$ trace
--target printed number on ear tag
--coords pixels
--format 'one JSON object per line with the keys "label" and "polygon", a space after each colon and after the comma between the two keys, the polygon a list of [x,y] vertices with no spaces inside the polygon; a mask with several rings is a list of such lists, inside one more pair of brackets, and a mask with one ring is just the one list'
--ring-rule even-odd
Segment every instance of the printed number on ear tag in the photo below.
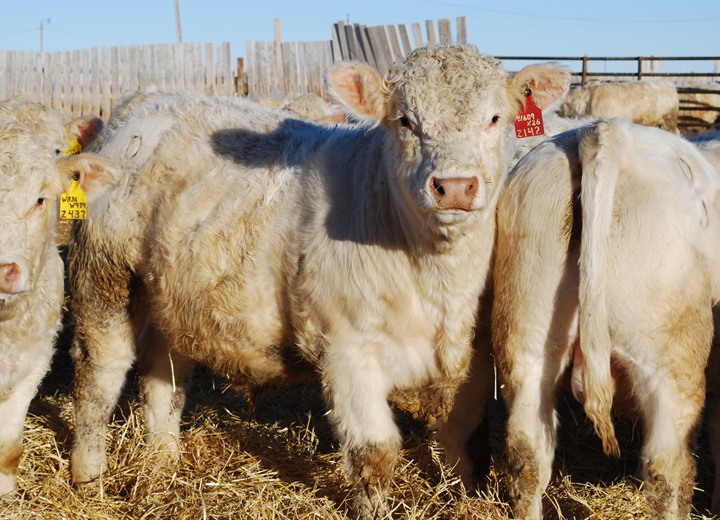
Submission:
{"label": "printed number on ear tag", "polygon": [[82,152],[82,146],[77,137],[73,137],[70,142],[68,147],[66,151],[64,152],[63,157],[67,157],[68,156],[78,154]]}
{"label": "printed number on ear tag", "polygon": [[532,93],[528,90],[526,94],[524,103],[520,107],[519,112],[515,119],[514,123],[516,138],[525,138],[544,135],[544,125],[542,115],[542,110],[532,101]]}
{"label": "printed number on ear tag", "polygon": [[87,197],[82,189],[78,180],[73,180],[72,184],[66,192],[61,195],[60,202],[60,218],[66,220],[79,220],[87,218]]}

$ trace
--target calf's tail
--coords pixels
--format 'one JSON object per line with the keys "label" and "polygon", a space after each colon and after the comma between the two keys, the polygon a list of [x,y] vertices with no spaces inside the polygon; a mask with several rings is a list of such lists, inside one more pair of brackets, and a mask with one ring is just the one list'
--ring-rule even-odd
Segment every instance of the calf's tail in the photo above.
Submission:
{"label": "calf's tail", "polygon": [[623,146],[622,131],[617,122],[601,120],[579,132],[579,156],[582,166],[581,196],[582,216],[582,230],[579,265],[580,347],[585,360],[583,385],[585,398],[584,406],[586,414],[593,422],[595,431],[602,441],[604,453],[619,456],[620,452],[611,416],[611,412],[614,389],[611,372],[611,341],[609,329],[606,281],[607,277],[608,243],[613,212],[613,204]]}

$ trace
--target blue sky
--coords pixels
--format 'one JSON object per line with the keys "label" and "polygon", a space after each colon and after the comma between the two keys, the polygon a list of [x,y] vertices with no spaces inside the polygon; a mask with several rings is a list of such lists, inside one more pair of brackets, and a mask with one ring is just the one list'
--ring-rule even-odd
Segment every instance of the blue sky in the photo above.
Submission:
{"label": "blue sky", "polygon": [[[585,0],[557,1],[474,1],[454,0],[374,1],[303,1],[179,0],[183,42],[230,42],[234,56],[244,56],[247,41],[271,41],[273,37],[273,19],[281,19],[283,41],[312,41],[330,39],[330,26],[339,19],[367,25],[406,24],[449,18],[455,31],[455,18],[467,16],[469,41],[484,51],[496,55],[546,56],[591,56],[624,57],[644,55],[667,56],[719,56],[720,0],[690,1],[595,1]],[[0,49],[38,51],[40,46],[40,24],[43,19],[43,41],[44,51],[61,51],[96,47],[170,43],[177,42],[174,0],[16,1],[0,0]]]}

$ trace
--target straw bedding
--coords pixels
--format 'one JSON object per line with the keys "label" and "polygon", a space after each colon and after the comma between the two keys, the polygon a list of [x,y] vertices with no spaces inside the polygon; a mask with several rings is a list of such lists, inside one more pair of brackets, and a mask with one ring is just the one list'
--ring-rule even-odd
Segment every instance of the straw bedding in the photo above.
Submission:
{"label": "straw bedding", "polygon": [[[60,339],[53,366],[31,406],[25,428],[25,451],[19,467],[18,492],[0,499],[0,518],[25,519],[233,519],[340,519],[348,517],[350,488],[344,473],[337,446],[326,420],[319,387],[313,384],[294,385],[264,393],[253,413],[225,381],[202,368],[197,369],[183,418],[181,461],[165,468],[143,445],[142,411],[134,382],[127,384],[108,431],[108,473],[92,485],[76,488],[70,484],[68,462],[72,440],[73,422],[71,396],[72,368],[67,351],[72,331],[67,327]],[[570,396],[560,398],[561,430],[554,476],[544,501],[546,519],[589,518],[613,520],[646,518],[644,500],[636,473],[641,433],[630,423],[618,427],[623,458],[616,460],[606,458],[588,420]],[[504,487],[502,462],[504,410],[499,400],[492,405],[491,448],[494,464],[484,492],[467,498],[459,481],[442,462],[442,454],[429,433],[406,417],[398,416],[406,438],[403,454],[396,468],[391,503],[393,518],[426,519],[503,519],[512,517]],[[693,518],[708,518],[709,496],[713,478],[712,461],[702,432],[698,450],[698,487],[696,491]]]}

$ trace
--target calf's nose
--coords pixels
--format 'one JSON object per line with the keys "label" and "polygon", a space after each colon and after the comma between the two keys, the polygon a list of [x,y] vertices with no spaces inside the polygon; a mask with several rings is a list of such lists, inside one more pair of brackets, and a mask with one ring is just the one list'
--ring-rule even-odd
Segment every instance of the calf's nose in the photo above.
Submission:
{"label": "calf's nose", "polygon": [[0,293],[13,294],[18,292],[17,287],[21,274],[18,264],[14,263],[5,263],[0,265]]}
{"label": "calf's nose", "polygon": [[473,202],[478,190],[478,178],[474,176],[472,177],[464,177],[442,178],[434,177],[430,179],[430,190],[439,210],[463,210],[468,211],[472,210]]}

